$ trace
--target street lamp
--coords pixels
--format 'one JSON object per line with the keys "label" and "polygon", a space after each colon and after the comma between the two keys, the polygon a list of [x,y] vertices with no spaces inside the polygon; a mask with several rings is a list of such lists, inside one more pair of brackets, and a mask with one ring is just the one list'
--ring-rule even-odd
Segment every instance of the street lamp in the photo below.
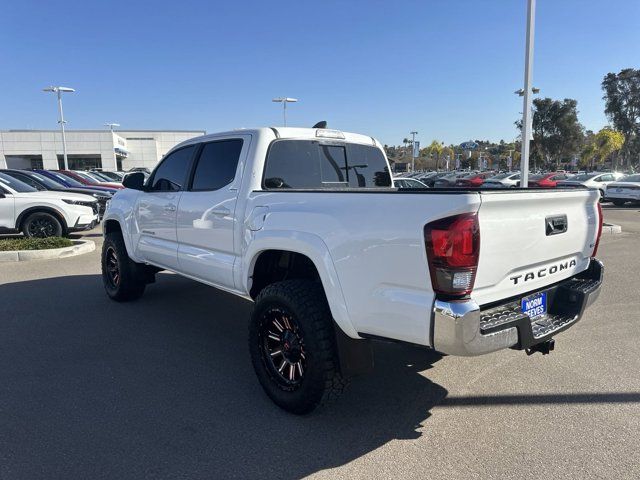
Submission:
{"label": "street lamp", "polygon": [[283,104],[283,115],[284,125],[286,128],[286,115],[287,103],[293,103],[298,102],[298,100],[294,98],[286,97],[278,97],[273,99],[272,98],[272,102],[281,103]]}
{"label": "street lamp", "polygon": [[58,101],[59,117],[59,122],[61,127],[62,141],[63,147],[64,169],[68,171],[68,163],[66,147],[65,126],[64,128],[65,123],[63,115],[62,98],[62,92],[75,92],[75,89],[67,87],[59,86],[49,86],[51,87],[44,88],[43,91],[48,92],[52,92],[57,94]]}
{"label": "street lamp", "polygon": [[529,139],[532,128],[532,123],[531,94],[536,92],[532,92],[533,60],[534,44],[535,22],[535,0],[527,0],[527,20],[525,50],[524,89],[522,89],[523,105],[522,139],[521,156],[521,178],[520,185],[525,188],[528,187],[529,153]]}
{"label": "street lamp", "polygon": [[419,134],[418,133],[417,131],[411,131],[410,133],[412,136],[412,151],[413,149],[412,156],[412,171],[415,171],[415,157],[416,159],[415,150],[415,135]]}
{"label": "street lamp", "polygon": [[113,133],[115,127],[120,127],[120,124],[116,123],[105,123],[104,126],[109,127],[110,131]]}

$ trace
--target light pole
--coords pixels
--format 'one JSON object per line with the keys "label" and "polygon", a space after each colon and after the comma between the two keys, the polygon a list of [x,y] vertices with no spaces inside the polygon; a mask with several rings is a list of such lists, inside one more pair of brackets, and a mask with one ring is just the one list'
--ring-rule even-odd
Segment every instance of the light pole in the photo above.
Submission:
{"label": "light pole", "polygon": [[522,94],[523,96],[523,113],[522,132],[521,163],[520,167],[521,173],[521,187],[528,187],[529,155],[529,151],[530,143],[529,139],[532,128],[532,119],[531,98],[532,90],[531,86],[533,73],[533,60],[534,44],[535,22],[535,0],[527,0],[527,21],[525,53],[524,86]]}
{"label": "light pole", "polygon": [[120,124],[116,123],[105,123],[104,126],[109,127],[109,128],[112,134],[114,132],[114,128],[116,127],[120,127]]}
{"label": "light pole", "polygon": [[67,87],[59,86],[49,86],[51,87],[44,88],[43,91],[48,92],[52,92],[57,94],[59,113],[59,122],[61,127],[62,141],[63,147],[64,169],[68,171],[68,163],[66,147],[65,126],[64,128],[65,123],[63,115],[62,98],[62,92],[75,92],[75,89]]}
{"label": "light pole", "polygon": [[411,131],[410,133],[412,136],[412,172],[415,171],[415,157],[416,159],[415,152],[415,135],[419,134],[418,133],[417,131]]}
{"label": "light pole", "polygon": [[272,102],[281,103],[283,104],[283,117],[284,125],[286,128],[286,117],[287,103],[294,103],[299,101],[295,98],[285,97],[279,97],[272,99]]}

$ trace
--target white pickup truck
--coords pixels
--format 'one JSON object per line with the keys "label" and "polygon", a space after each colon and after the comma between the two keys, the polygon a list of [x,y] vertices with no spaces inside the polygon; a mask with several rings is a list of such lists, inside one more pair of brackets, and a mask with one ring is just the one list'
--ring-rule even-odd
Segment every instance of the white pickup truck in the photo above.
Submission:
{"label": "white pickup truck", "polygon": [[141,174],[130,174],[123,183],[127,187],[111,199],[104,216],[103,279],[107,294],[117,302],[139,298],[158,271],[166,269],[256,302],[249,326],[249,345],[254,369],[267,394],[278,406],[295,413],[306,413],[341,391],[348,377],[372,367],[371,339],[402,341],[429,347],[446,354],[472,356],[509,348],[548,353],[553,347],[552,337],[575,323],[600,292],[603,266],[595,257],[603,223],[596,191],[575,188],[563,190],[496,189],[402,190],[393,187],[389,165],[379,142],[368,136],[320,128],[261,128],[208,135],[185,141],[167,154],[146,182]]}

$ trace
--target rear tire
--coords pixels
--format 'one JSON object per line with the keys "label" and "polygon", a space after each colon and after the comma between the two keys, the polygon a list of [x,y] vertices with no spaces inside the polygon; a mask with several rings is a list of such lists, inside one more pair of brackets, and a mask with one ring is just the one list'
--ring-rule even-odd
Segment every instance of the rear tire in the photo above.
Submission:
{"label": "rear tire", "polygon": [[59,219],[52,214],[44,212],[36,212],[27,216],[23,223],[21,229],[25,237],[36,238],[59,237],[63,235],[63,226]]}
{"label": "rear tire", "polygon": [[105,290],[108,296],[115,301],[123,302],[135,300],[139,298],[143,295],[147,281],[147,275],[145,269],[145,265],[134,262],[129,258],[122,236],[119,232],[114,232],[106,235],[102,250],[102,277]]}
{"label": "rear tire", "polygon": [[613,204],[616,206],[621,207],[619,206],[624,206],[625,203],[627,203],[623,200],[613,200]]}
{"label": "rear tire", "polygon": [[309,280],[288,280],[269,285],[262,290],[256,300],[249,327],[249,347],[252,363],[259,381],[267,394],[276,405],[289,412],[296,414],[307,414],[320,405],[336,399],[348,383],[338,371],[338,359],[332,317],[321,285]]}

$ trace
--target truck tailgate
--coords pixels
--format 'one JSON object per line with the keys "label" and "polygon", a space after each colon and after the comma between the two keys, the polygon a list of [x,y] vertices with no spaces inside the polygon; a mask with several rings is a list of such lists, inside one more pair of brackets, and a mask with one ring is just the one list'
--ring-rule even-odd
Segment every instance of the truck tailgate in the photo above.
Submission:
{"label": "truck tailgate", "polygon": [[542,288],[572,276],[588,268],[596,240],[598,227],[598,192],[586,190],[564,191],[526,191],[481,192],[481,203],[478,214],[480,229],[480,249],[479,262],[472,297],[480,306]]}

